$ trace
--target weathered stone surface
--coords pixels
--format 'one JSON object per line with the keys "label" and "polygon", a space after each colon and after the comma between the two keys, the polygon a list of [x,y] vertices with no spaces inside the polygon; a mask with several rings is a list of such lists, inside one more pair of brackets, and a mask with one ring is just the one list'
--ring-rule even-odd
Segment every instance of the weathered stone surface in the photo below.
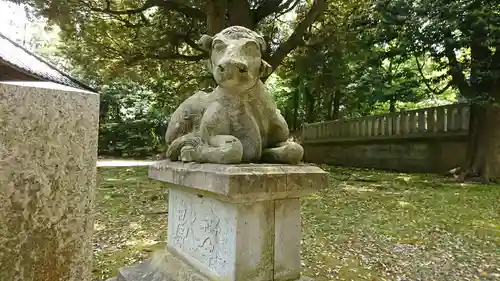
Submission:
{"label": "weathered stone surface", "polygon": [[274,200],[275,214],[274,269],[273,267],[275,281],[276,280],[281,281],[294,280],[300,276],[300,269],[301,265],[300,261],[301,237],[301,224],[300,203],[300,199],[287,199],[283,200]]}
{"label": "weathered stone surface", "polygon": [[289,140],[289,129],[275,102],[260,78],[267,75],[272,68],[262,57],[267,48],[265,40],[257,33],[242,26],[229,26],[213,36],[205,35],[199,40],[200,48],[205,49],[210,55],[207,65],[218,85],[211,93],[197,92],[183,102],[171,116],[165,137],[168,148],[167,159],[203,163],[240,163],[259,162],[297,164],[302,160],[304,151],[301,145]]}
{"label": "weathered stone surface", "polygon": [[233,165],[188,163],[167,160],[158,162],[150,166],[149,173],[150,178],[177,185],[192,188],[201,193],[204,192],[219,195],[219,200],[229,200],[250,201],[267,200],[283,198],[297,198],[310,193],[326,185],[328,180],[328,174],[324,171],[317,167],[308,165],[250,164],[237,164]]}
{"label": "weathered stone surface", "polygon": [[262,165],[229,165],[186,163],[162,161],[150,166],[150,177],[166,182],[169,187],[168,250],[211,280],[244,281],[296,280],[300,278],[300,243],[301,237],[300,196],[311,192],[327,184],[327,173],[314,166]]}
{"label": "weathered stone surface", "polygon": [[[119,268],[117,277],[106,280],[107,281],[226,281],[229,279],[223,279],[219,278],[215,279],[211,279],[201,274],[191,266],[185,263],[174,255],[166,251],[160,255],[156,255],[152,258],[145,261],[129,267]],[[313,281],[313,279],[305,276],[301,276],[295,279],[269,279],[265,281]],[[248,281],[254,279],[236,279],[239,281]]]}
{"label": "weathered stone surface", "polygon": [[252,203],[231,204],[223,202],[207,196],[200,197],[193,193],[187,192],[181,189],[173,188],[169,192],[169,213],[168,244],[169,250],[181,257],[187,262],[214,280],[272,280],[273,274],[274,214],[274,201],[264,201]]}
{"label": "weathered stone surface", "polygon": [[130,267],[126,267],[118,269],[117,281],[213,281],[202,275],[192,267],[176,257],[167,251],[157,254],[145,261]]}
{"label": "weathered stone surface", "polygon": [[91,236],[93,227],[91,211],[96,174],[99,100],[99,95],[49,83],[39,82],[19,83],[0,83],[0,281],[90,281],[92,251]]}
{"label": "weathered stone surface", "polygon": [[403,172],[446,173],[451,169],[461,166],[466,158],[467,135],[448,137],[419,139],[413,138],[370,140],[362,141],[309,144],[304,144],[305,154],[304,159],[309,162],[320,163],[353,167],[384,169],[399,171]]}

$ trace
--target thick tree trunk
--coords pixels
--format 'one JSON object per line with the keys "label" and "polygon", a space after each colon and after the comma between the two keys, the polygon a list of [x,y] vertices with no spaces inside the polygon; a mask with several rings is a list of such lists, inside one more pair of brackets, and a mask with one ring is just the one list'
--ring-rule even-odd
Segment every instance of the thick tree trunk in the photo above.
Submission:
{"label": "thick tree trunk", "polygon": [[492,181],[495,182],[499,179],[500,173],[499,157],[500,155],[500,108],[489,104],[485,105],[475,105],[471,106],[469,137],[466,156],[466,162],[459,178],[460,181],[464,181],[468,177],[480,177],[482,182],[486,184]]}
{"label": "thick tree trunk", "polygon": [[219,32],[225,28],[226,21],[227,1],[229,0],[210,0],[206,2],[207,29],[208,35],[214,35]]}
{"label": "thick tree trunk", "polygon": [[208,35],[213,35],[225,28],[225,27],[237,25],[246,27],[253,30],[256,27],[248,1],[244,0],[211,0],[206,2],[207,28]]}
{"label": "thick tree trunk", "polygon": [[248,0],[227,0],[228,16],[228,26],[232,26],[237,25],[245,27],[254,30],[255,28],[255,24],[250,7]]}

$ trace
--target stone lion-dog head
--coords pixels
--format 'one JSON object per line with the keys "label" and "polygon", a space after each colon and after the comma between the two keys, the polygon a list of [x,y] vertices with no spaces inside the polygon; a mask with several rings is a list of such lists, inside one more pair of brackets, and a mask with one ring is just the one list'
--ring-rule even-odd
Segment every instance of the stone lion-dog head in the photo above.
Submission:
{"label": "stone lion-dog head", "polygon": [[265,77],[271,73],[271,67],[267,62],[262,59],[262,54],[266,52],[266,44],[262,36],[252,30],[239,26],[232,26],[225,29],[213,36],[203,35],[197,42],[201,49],[209,52],[209,59],[207,65],[209,70],[213,75],[215,80],[220,87],[230,90],[244,91],[253,87],[261,77]]}

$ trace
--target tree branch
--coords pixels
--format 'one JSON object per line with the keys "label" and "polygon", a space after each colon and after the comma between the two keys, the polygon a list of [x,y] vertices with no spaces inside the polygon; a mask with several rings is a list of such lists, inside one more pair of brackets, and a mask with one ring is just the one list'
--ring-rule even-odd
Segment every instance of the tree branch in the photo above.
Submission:
{"label": "tree branch", "polygon": [[83,2],[91,11],[104,13],[112,15],[135,15],[143,12],[153,7],[161,7],[165,10],[175,10],[183,14],[192,18],[205,19],[205,13],[201,10],[190,6],[179,1],[170,0],[147,0],[142,6],[134,9],[116,10],[111,10],[110,5],[110,1],[107,1],[106,6],[104,9],[93,7],[89,2]]}
{"label": "tree branch", "polygon": [[205,21],[206,19],[206,13],[203,11],[197,8],[192,7],[186,4],[181,1],[171,1],[163,0],[163,4],[158,6],[164,7],[164,11],[167,11],[171,9],[183,14],[188,17]]}
{"label": "tree branch", "polygon": [[274,71],[277,67],[290,52],[301,42],[302,38],[306,31],[308,27],[312,25],[317,18],[323,13],[326,8],[326,0],[314,0],[314,3],[305,18],[301,21],[292,34],[286,41],[282,43],[272,55],[268,61],[272,67]]}
{"label": "tree branch", "polygon": [[133,56],[126,61],[126,64],[131,66],[139,63],[144,60],[148,59],[165,60],[172,60],[189,61],[196,62],[194,61],[199,61],[205,58],[205,54],[197,55],[192,55],[194,56],[179,54],[181,53],[165,53],[161,54],[138,54]]}
{"label": "tree branch", "polygon": [[431,87],[431,86],[428,81],[423,72],[423,65],[421,65],[418,59],[417,55],[414,55],[419,73],[424,83],[430,92],[431,91],[433,94],[438,95],[439,95],[445,92],[452,84],[451,82],[447,84],[444,88],[439,91],[437,91]]}
{"label": "tree branch", "polygon": [[104,13],[112,15],[132,15],[136,14],[141,13],[150,8],[154,7],[163,2],[162,0],[148,0],[140,7],[135,9],[117,10],[111,10],[111,1],[107,0],[106,3],[106,7],[103,9],[94,7],[89,3],[85,1],[84,0],[83,4],[88,7],[91,11]]}
{"label": "tree branch", "polygon": [[263,3],[255,9],[253,13],[254,15],[254,22],[257,23],[259,22],[266,17],[272,14],[280,11],[279,8],[282,1],[283,0],[266,0],[268,1],[263,1]]}
{"label": "tree branch", "polygon": [[257,8],[253,10],[253,17],[255,25],[265,18],[272,14],[276,14],[276,18],[294,9],[300,2],[300,0],[286,0],[283,4],[283,0],[267,0],[260,4]]}
{"label": "tree branch", "polygon": [[449,62],[449,69],[450,67],[449,73],[452,77],[452,81],[459,90],[462,95],[468,98],[471,98],[471,91],[470,86],[466,80],[465,76],[463,72],[461,64],[458,61],[456,57],[453,49],[449,45],[445,44],[445,54]]}
{"label": "tree branch", "polygon": [[279,14],[278,14],[274,17],[277,18],[293,10],[300,2],[300,0],[289,0],[279,7]]}

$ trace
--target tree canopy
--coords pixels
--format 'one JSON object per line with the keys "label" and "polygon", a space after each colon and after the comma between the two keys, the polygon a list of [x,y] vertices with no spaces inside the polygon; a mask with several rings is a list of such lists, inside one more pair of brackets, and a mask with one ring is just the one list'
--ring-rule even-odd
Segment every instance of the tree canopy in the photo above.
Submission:
{"label": "tree canopy", "polygon": [[497,106],[500,93],[500,5],[494,1],[478,0],[414,1],[392,0],[211,0],[207,1],[187,0],[82,0],[74,1],[52,0],[8,0],[26,4],[61,28],[59,51],[74,67],[76,74],[95,84],[104,87],[102,122],[125,122],[124,108],[138,108],[143,100],[150,100],[150,105],[146,111],[135,111],[137,119],[166,118],[177,105],[195,90],[213,87],[211,76],[203,68],[201,62],[208,55],[196,45],[196,41],[204,33],[213,34],[230,25],[240,25],[256,30],[263,35],[269,47],[264,57],[273,67],[274,73],[267,83],[292,130],[299,130],[302,123],[360,116],[401,110],[410,107],[453,102],[458,100],[471,102],[471,126],[467,161],[464,165],[462,176],[479,173],[488,182],[491,168],[500,171],[490,156],[499,154],[500,127],[494,125],[500,120],[500,110]]}
{"label": "tree canopy", "polygon": [[[322,15],[326,5],[325,0],[304,1],[298,0],[216,0],[206,1],[190,0],[186,1],[168,0],[129,0],[125,1],[103,0],[64,1],[60,0],[11,0],[31,5],[41,15],[46,17],[62,29],[61,35],[62,43],[60,48],[63,55],[69,58],[74,65],[81,66],[101,79],[100,83],[111,80],[117,76],[125,76],[135,80],[141,80],[149,78],[160,72],[167,73],[184,73],[182,81],[199,76],[200,61],[208,55],[196,43],[203,33],[213,34],[230,25],[241,25],[263,33],[269,48],[265,58],[271,65],[275,69],[292,50],[303,41],[303,36],[317,18]],[[297,19],[289,34],[284,34],[277,19],[286,15],[290,16],[290,10]]]}

